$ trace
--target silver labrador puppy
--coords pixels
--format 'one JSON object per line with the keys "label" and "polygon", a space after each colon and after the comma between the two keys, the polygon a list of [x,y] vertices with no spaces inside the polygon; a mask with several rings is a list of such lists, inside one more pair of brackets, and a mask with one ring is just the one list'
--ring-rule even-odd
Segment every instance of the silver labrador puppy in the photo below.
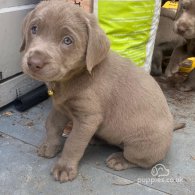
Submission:
{"label": "silver labrador puppy", "polygon": [[116,145],[122,148],[122,152],[111,154],[106,161],[107,166],[115,170],[121,170],[136,166],[145,168],[149,168],[164,158],[171,144],[174,122],[165,98],[160,88],[153,78],[141,69],[136,67],[127,59],[121,57],[111,51],[109,42],[105,34],[99,26],[95,17],[91,14],[86,13],[80,8],[71,4],[66,3],[62,0],[54,0],[52,1],[43,1],[31,12],[27,16],[24,22],[23,29],[23,41],[21,49],[24,53],[22,66],[25,73],[36,79],[47,83],[48,87],[54,94],[52,97],[53,103],[53,107],[47,119],[46,125],[47,131],[47,136],[44,142],[38,150],[39,155],[47,158],[54,157],[60,150],[63,144],[62,135],[63,129],[67,122],[66,117],[73,122],[73,128],[64,145],[61,157],[59,158],[52,171],[54,178],[61,182],[72,180],[76,177],[79,162],[82,157],[87,146],[94,134],[112,144]]}
{"label": "silver labrador puppy", "polygon": [[[168,77],[170,77],[179,70],[179,66],[183,64],[183,60],[185,62],[188,57],[194,57],[195,55],[195,0],[179,0],[179,8],[177,12],[176,18],[174,26],[174,31],[184,38],[186,39],[186,43],[179,47],[178,47],[174,50],[170,60],[169,66],[167,69],[165,73]],[[188,78],[182,84],[178,83],[178,84],[177,88],[182,91],[188,91],[195,90],[195,69],[194,68],[189,74]]]}

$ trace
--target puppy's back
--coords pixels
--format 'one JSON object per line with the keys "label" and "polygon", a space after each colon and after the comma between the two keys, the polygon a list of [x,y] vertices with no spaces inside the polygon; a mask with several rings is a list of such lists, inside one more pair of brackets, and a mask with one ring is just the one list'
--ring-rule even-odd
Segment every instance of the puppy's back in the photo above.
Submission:
{"label": "puppy's back", "polygon": [[112,104],[116,104],[114,102],[115,100],[117,105],[128,106],[128,110],[136,110],[141,113],[143,110],[147,109],[148,113],[151,109],[152,111],[151,115],[155,115],[158,114],[161,118],[164,114],[164,117],[172,118],[172,115],[170,113],[165,96],[157,83],[150,75],[141,68],[136,66],[129,60],[124,58],[113,52],[110,52],[108,56],[97,69],[95,74],[97,74],[97,81],[96,90],[98,89],[98,84],[104,98],[107,99],[109,104],[111,99]]}

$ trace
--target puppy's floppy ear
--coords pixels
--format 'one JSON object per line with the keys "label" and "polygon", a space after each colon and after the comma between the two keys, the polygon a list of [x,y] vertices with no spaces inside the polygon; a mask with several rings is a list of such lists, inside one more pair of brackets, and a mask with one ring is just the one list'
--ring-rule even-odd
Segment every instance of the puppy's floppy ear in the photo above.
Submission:
{"label": "puppy's floppy ear", "polygon": [[91,74],[92,69],[104,59],[107,55],[110,48],[110,43],[105,33],[98,25],[96,18],[91,14],[89,14],[87,19],[88,37],[88,43],[87,47],[86,60],[87,69]]}
{"label": "puppy's floppy ear", "polygon": [[28,28],[31,16],[33,12],[34,11],[32,11],[28,13],[25,18],[23,22],[22,29],[22,43],[20,48],[20,52],[24,51],[26,46],[26,41],[28,32]]}

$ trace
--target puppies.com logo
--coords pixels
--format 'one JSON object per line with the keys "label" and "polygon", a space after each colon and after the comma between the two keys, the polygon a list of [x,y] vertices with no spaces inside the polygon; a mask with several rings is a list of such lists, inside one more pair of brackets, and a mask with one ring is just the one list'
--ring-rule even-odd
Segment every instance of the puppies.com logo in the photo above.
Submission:
{"label": "puppies.com logo", "polygon": [[169,168],[168,170],[163,164],[158,164],[154,166],[151,171],[151,175],[155,177],[164,177],[169,176],[170,170],[169,172]]}

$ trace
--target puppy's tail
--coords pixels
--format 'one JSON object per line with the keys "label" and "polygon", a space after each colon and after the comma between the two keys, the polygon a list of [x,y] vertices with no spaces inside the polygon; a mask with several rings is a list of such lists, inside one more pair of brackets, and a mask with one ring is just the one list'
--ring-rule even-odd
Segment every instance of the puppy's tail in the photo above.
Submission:
{"label": "puppy's tail", "polygon": [[186,125],[186,123],[176,123],[175,121],[174,126],[173,132],[174,131],[184,128]]}

